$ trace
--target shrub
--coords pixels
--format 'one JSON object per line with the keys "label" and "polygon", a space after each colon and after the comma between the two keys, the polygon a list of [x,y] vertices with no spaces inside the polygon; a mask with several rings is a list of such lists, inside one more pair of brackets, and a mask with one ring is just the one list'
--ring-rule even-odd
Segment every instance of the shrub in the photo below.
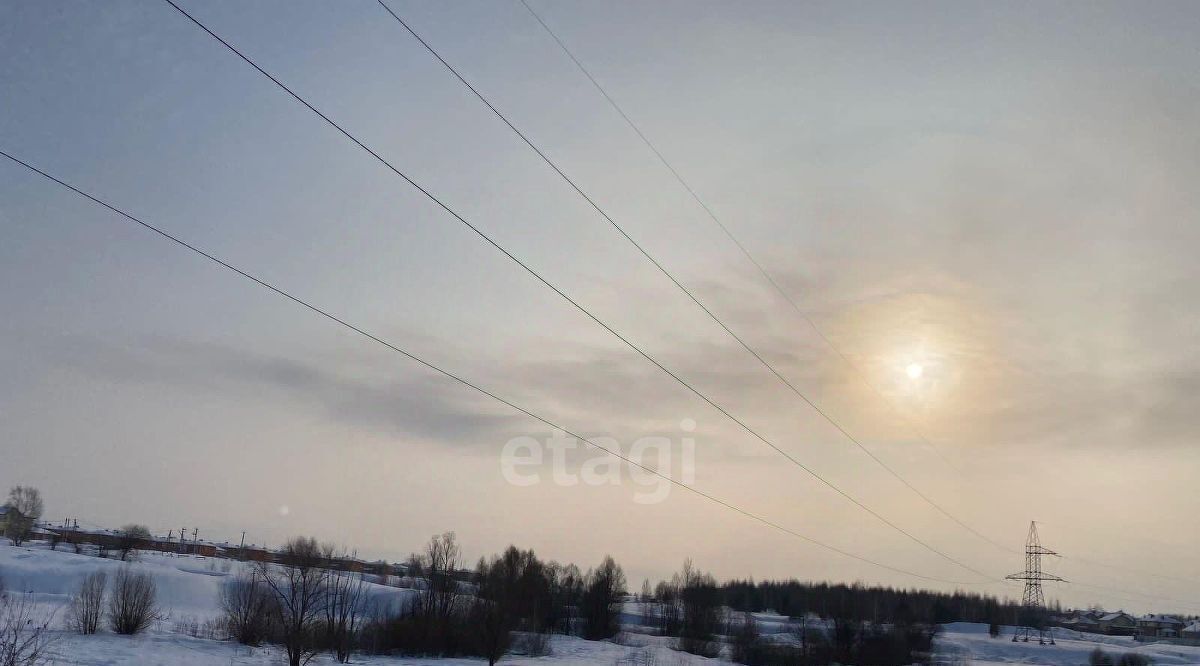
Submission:
{"label": "shrub", "polygon": [[67,623],[70,628],[81,634],[90,635],[97,632],[103,613],[103,605],[106,588],[107,576],[104,571],[96,571],[86,576],[83,581],[77,594],[73,597],[68,612]]}
{"label": "shrub", "polygon": [[273,612],[272,605],[276,600],[260,575],[256,571],[242,574],[225,582],[220,589],[220,602],[229,636],[244,645],[255,646],[260,645],[269,636]]}
{"label": "shrub", "polygon": [[53,612],[38,614],[31,593],[17,594],[8,594],[0,585],[0,664],[7,666],[32,666],[42,663],[52,639],[49,626],[53,618]]}
{"label": "shrub", "polygon": [[110,626],[117,634],[133,635],[143,631],[160,618],[156,603],[156,585],[149,574],[132,572],[127,566],[118,571],[109,598],[108,610]]}

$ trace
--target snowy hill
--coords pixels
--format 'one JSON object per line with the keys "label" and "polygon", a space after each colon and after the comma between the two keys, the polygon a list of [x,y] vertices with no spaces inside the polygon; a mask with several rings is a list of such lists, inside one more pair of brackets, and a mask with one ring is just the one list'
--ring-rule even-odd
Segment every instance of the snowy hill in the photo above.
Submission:
{"label": "snowy hill", "polygon": [[974,666],[1007,664],[1088,665],[1091,652],[1099,647],[1118,660],[1126,653],[1136,653],[1149,658],[1153,664],[1200,664],[1200,647],[1181,646],[1164,643],[1138,643],[1131,638],[1078,633],[1073,631],[1055,630],[1055,645],[1041,645],[1034,643],[1011,642],[1012,629],[1006,626],[998,638],[989,637],[987,624],[953,623],[944,626],[937,642],[939,662],[947,664],[970,664]]}
{"label": "snowy hill", "polygon": [[[226,560],[147,552],[143,552],[128,566],[152,576],[157,586],[158,601],[165,616],[145,633],[134,637],[120,636],[103,629],[98,635],[82,636],[66,630],[63,623],[66,606],[87,574],[104,570],[111,576],[125,564],[115,560],[77,554],[64,549],[49,551],[43,543],[19,548],[0,544],[0,577],[9,593],[30,592],[39,613],[55,613],[50,663],[95,666],[123,665],[140,666],[158,665],[201,666],[261,665],[286,663],[276,647],[249,648],[232,642],[194,637],[192,628],[220,615],[218,600],[220,586],[241,564]],[[573,637],[553,636],[550,656],[537,658],[505,657],[502,664],[574,664],[578,665],[653,664],[660,666],[685,666],[717,662],[670,650],[665,639],[647,636],[633,636],[632,645],[586,641]],[[479,659],[420,659],[355,655],[354,664],[455,666],[486,663]],[[399,600],[411,591],[372,584],[369,591],[375,598]],[[322,665],[336,663],[324,654],[310,663]]]}
{"label": "snowy hill", "polygon": [[[242,565],[228,560],[146,552],[129,566],[154,577],[164,618],[139,637],[119,636],[105,630],[94,636],[79,636],[63,628],[64,609],[86,575],[97,570],[113,575],[124,563],[66,551],[49,551],[42,543],[20,548],[0,544],[0,575],[10,593],[30,592],[39,612],[56,612],[52,663],[95,666],[167,664],[189,666],[265,665],[282,663],[282,654],[274,647],[248,648],[231,642],[199,637],[196,628],[219,616],[218,595],[221,584]],[[990,638],[985,624],[954,623],[946,625],[936,641],[937,664],[1038,664],[1071,665],[1087,664],[1090,653],[1099,645],[1118,658],[1128,651],[1149,657],[1155,664],[1200,664],[1200,648],[1160,644],[1138,644],[1131,639],[1058,631],[1055,647],[1012,642],[1010,627],[998,638]],[[536,658],[507,656],[502,664],[568,664],[585,665],[652,664],[659,666],[729,663],[670,650],[666,638],[636,634],[623,636],[621,645],[611,642],[594,642],[566,636],[553,636],[551,656]],[[486,663],[478,659],[421,659],[355,655],[354,664],[455,666]],[[765,635],[783,631],[787,618],[765,613],[756,618]],[[369,592],[378,599],[399,601],[411,591],[372,584]],[[313,664],[332,664],[332,659],[322,655]]]}

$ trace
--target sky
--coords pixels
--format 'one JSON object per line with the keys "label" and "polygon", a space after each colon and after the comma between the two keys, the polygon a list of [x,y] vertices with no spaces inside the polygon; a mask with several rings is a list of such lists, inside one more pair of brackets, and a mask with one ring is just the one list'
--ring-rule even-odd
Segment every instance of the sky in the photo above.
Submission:
{"label": "sky", "polygon": [[[1200,9],[1193,3],[562,3],[529,1],[799,308],[779,296],[518,2],[388,3],[684,285],[824,412],[911,485],[1004,550],[963,529],[881,468],[703,313],[374,2],[350,3],[181,3],[188,10],[596,316],[787,453],[895,525],[993,579],[1022,569],[1021,547],[1031,519],[1061,557],[1046,567],[1072,581],[1046,591],[1066,604],[1200,612],[1200,579],[1196,579],[1200,403],[1199,181]],[[440,531],[455,530],[468,562],[513,543],[586,568],[611,552],[634,583],[669,576],[687,557],[719,577],[795,578],[954,588],[839,556],[675,488],[658,504],[636,501],[649,487],[626,469],[616,484],[557,483],[548,466],[525,465],[539,482],[514,485],[504,472],[506,443],[550,438],[549,428],[212,264],[9,162],[0,163],[0,485],[37,485],[46,497],[47,518],[107,526],[141,522],[158,531],[199,528],[201,537],[273,544],[306,533],[373,557],[402,558]],[[674,457],[653,465],[707,493],[831,546],[975,591],[1019,597],[1020,587],[982,579],[900,534],[787,460],[648,362],[285,94],[164,3],[0,3],[0,147],[380,337],[573,431],[631,449],[641,437],[661,437]],[[595,452],[567,451],[568,472],[599,464]]]}

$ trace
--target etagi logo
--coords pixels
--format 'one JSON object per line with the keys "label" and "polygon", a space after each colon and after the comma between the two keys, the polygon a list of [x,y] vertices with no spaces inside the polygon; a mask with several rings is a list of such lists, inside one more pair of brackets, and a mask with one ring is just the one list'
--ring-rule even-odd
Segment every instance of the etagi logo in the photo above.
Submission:
{"label": "etagi logo", "polygon": [[[638,438],[627,447],[613,437],[601,436],[588,438],[595,446],[561,433],[555,433],[542,439],[529,436],[511,438],[503,447],[500,460],[501,473],[506,481],[514,486],[529,487],[548,481],[560,486],[593,485],[620,485],[628,479],[640,489],[632,497],[637,504],[656,504],[665,501],[671,492],[672,479],[687,485],[695,482],[695,441],[692,435],[697,423],[691,419],[683,419],[679,425],[681,432],[678,436],[655,435]],[[623,460],[608,451],[616,452],[628,460]]]}

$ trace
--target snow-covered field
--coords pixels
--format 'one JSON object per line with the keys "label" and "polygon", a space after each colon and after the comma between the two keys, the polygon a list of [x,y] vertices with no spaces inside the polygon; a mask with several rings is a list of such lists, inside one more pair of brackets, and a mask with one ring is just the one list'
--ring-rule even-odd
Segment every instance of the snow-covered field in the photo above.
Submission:
{"label": "snow-covered field", "polygon": [[[157,583],[159,603],[166,617],[141,636],[125,637],[105,631],[93,636],[79,636],[62,628],[66,605],[87,574],[101,569],[112,574],[123,564],[114,560],[47,549],[41,544],[18,548],[0,544],[0,575],[10,593],[31,592],[40,612],[57,612],[50,663],[93,666],[130,665],[230,666],[280,664],[284,658],[275,647],[247,648],[231,642],[192,637],[182,627],[219,616],[218,593],[221,584],[240,565],[224,560],[142,552],[132,566],[151,574]],[[1087,665],[1089,655],[1098,644],[1118,658],[1127,651],[1144,654],[1157,664],[1200,664],[1200,647],[1137,643],[1130,639],[1057,631],[1055,647],[1012,642],[1010,627],[998,638],[989,637],[986,625],[959,623],[945,625],[935,644],[938,664],[1020,664]],[[670,650],[667,639],[639,634],[623,635],[622,644],[553,636],[551,656],[536,658],[509,656],[501,661],[506,664],[642,665],[673,666],[726,663]],[[426,659],[356,656],[353,663],[384,665],[466,666],[486,663],[477,659]],[[786,618],[761,614],[757,619],[765,634],[782,631]],[[399,601],[408,591],[372,584],[372,595]],[[332,664],[333,660],[322,655],[312,664]]]}
{"label": "snow-covered field", "polygon": [[[179,625],[203,622],[219,616],[218,597],[220,585],[240,565],[227,560],[142,552],[132,566],[155,577],[160,608],[166,616],[147,632],[134,637],[120,636],[104,630],[94,636],[80,636],[62,627],[67,604],[87,574],[101,569],[112,575],[124,563],[61,550],[49,551],[42,543],[20,548],[0,544],[0,574],[9,593],[31,592],[39,613],[56,612],[49,664],[96,666],[123,665],[139,666],[162,665],[197,666],[274,665],[286,663],[280,651],[274,647],[248,648],[231,642],[192,637]],[[623,640],[628,646],[561,636],[552,637],[550,656],[535,658],[508,656],[501,663],[512,664],[638,665],[677,666],[712,663],[716,661],[670,650],[666,639],[639,635]],[[477,666],[485,661],[477,659],[423,659],[419,658],[354,656],[354,664],[398,665]],[[371,595],[382,598],[393,597],[398,601],[408,590],[371,584]],[[336,663],[323,655],[310,663],[315,665]]]}
{"label": "snow-covered field", "polygon": [[952,623],[945,626],[936,643],[939,663],[981,666],[1001,664],[1088,665],[1091,652],[1099,646],[1118,660],[1125,653],[1132,652],[1147,656],[1155,664],[1200,664],[1200,647],[1181,646],[1164,643],[1138,643],[1131,638],[1096,635],[1055,629],[1055,645],[1041,645],[1034,643],[1012,642],[1012,628],[1005,627],[999,637],[991,638],[987,631],[987,624]]}

